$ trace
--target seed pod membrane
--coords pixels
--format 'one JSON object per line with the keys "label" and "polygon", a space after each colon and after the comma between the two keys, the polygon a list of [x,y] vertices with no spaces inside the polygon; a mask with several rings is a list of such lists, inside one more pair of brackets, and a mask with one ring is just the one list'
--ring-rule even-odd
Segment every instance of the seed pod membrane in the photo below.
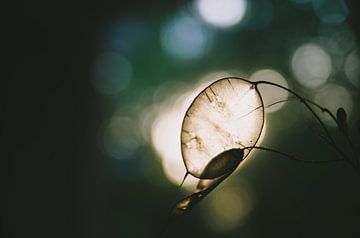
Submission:
{"label": "seed pod membrane", "polygon": [[[215,178],[214,176],[222,173],[218,173],[209,174],[205,170],[213,158],[227,150],[254,146],[259,139],[264,123],[264,106],[259,92],[254,84],[246,80],[233,77],[218,80],[207,87],[195,98],[185,115],[182,126],[181,137],[181,149],[184,162],[188,172],[192,175],[198,178],[203,178],[204,170],[207,174],[206,178]],[[250,150],[245,150],[243,157],[238,159],[245,159]],[[231,158],[229,163],[235,162]]]}

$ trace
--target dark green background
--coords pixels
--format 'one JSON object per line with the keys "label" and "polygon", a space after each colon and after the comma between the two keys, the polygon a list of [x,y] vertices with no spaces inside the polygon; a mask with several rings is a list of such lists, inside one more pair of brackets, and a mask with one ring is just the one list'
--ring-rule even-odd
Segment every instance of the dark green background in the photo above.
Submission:
{"label": "dark green background", "polygon": [[[273,1],[275,15],[271,25],[259,31],[246,29],[235,32],[219,33],[219,38],[224,44],[215,48],[205,59],[191,64],[179,65],[166,58],[161,51],[158,35],[159,27],[186,2],[180,1],[91,1],[28,1],[13,2],[2,9],[5,26],[1,28],[3,68],[0,87],[1,103],[1,211],[1,237],[125,237],[157,237],[163,226],[173,203],[184,195],[179,188],[167,182],[151,148],[144,145],[136,153],[133,160],[123,161],[110,159],[97,148],[98,130],[102,122],[108,118],[115,109],[114,100],[120,100],[124,106],[138,99],[147,88],[160,86],[165,81],[197,75],[207,70],[242,67],[248,73],[257,68],[265,67],[274,68],[290,75],[288,57],[294,46],[312,38],[316,34],[318,21],[315,15],[286,1]],[[256,206],[243,225],[228,233],[215,233],[205,225],[200,217],[200,210],[196,209],[179,222],[170,232],[169,237],[360,237],[360,177],[346,164],[315,166],[295,163],[291,161],[271,159],[272,155],[260,153],[244,170],[229,178],[234,182],[245,178],[251,182],[257,195]],[[135,61],[138,69],[137,81],[131,83],[128,89],[114,98],[104,97],[96,93],[90,82],[91,63],[98,54],[103,26],[115,19],[131,15],[142,16],[156,31],[147,38],[149,46]],[[267,130],[270,136],[265,142],[288,151],[299,148],[315,156],[323,156],[317,149],[317,145],[309,145],[301,133],[302,129],[277,131],[287,111],[269,117],[275,128]],[[356,1],[347,1],[350,11],[348,23],[359,40],[359,9]],[[158,171],[153,179],[162,183],[158,187],[139,171],[140,160],[148,159]],[[354,91],[354,109],[358,113],[359,93]]]}

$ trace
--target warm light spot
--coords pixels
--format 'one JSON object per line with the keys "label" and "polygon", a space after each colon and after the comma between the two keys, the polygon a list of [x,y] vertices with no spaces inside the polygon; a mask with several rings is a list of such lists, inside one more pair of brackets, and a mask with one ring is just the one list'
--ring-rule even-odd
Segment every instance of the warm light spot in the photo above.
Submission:
{"label": "warm light spot", "polygon": [[197,0],[195,3],[196,10],[198,11],[200,16],[208,23],[216,27],[225,28],[233,26],[239,23],[243,18],[245,14],[247,5],[245,0],[220,0],[222,1],[214,0]]}
{"label": "warm light spot", "polygon": [[107,52],[98,56],[95,60],[93,64],[92,71],[92,82],[96,90],[100,93],[106,95],[110,95],[115,94],[125,89],[132,78],[133,74],[133,70],[130,62],[123,56],[115,52]]}
{"label": "warm light spot", "polygon": [[163,28],[161,34],[161,44],[166,53],[175,58],[184,60],[197,59],[202,57],[206,52],[209,46],[211,40],[211,36],[209,32],[195,19],[187,16],[179,16],[166,24]]}
{"label": "warm light spot", "polygon": [[[287,100],[288,96],[288,92],[284,90],[270,85],[260,84],[258,87],[265,105],[265,111],[271,113],[280,110],[285,104],[285,102],[279,103],[275,103],[279,101]],[[278,84],[287,88],[288,88],[288,84],[284,77],[281,74],[274,70],[268,69],[262,69],[264,70],[259,70],[252,74],[249,79],[251,81],[266,81]]]}
{"label": "warm light spot", "polygon": [[249,184],[244,181],[237,181],[236,186],[226,186],[218,189],[221,189],[210,196],[208,201],[206,201],[203,207],[203,218],[206,224],[213,230],[217,232],[226,232],[236,228],[240,226],[245,220],[247,216],[251,211],[254,205],[254,198],[253,193]]}
{"label": "warm light spot", "polygon": [[[322,106],[327,108],[335,115],[338,108],[342,107],[344,108],[346,112],[348,117],[350,117],[352,110],[353,105],[352,98],[348,90],[344,87],[338,85],[332,84],[327,84],[327,85],[323,87],[319,90],[317,91],[315,96],[314,101]],[[327,114],[323,113],[321,114],[327,124],[334,126],[336,126],[336,125]]]}
{"label": "warm light spot", "polygon": [[[172,92],[174,96],[166,100],[167,102],[155,109],[156,113],[155,118],[151,126],[151,141],[154,148],[161,160],[164,172],[170,181],[177,185],[180,184],[186,172],[186,169],[181,155],[180,136],[182,121],[186,111],[191,102],[201,90],[195,86],[193,90],[178,92]],[[191,190],[198,180],[192,179],[191,176],[184,182],[184,187]]]}
{"label": "warm light spot", "polygon": [[[179,185],[186,172],[186,170],[182,160],[180,148],[179,131],[180,133],[181,127],[182,115],[180,109],[179,111],[168,109],[164,109],[158,117],[157,117],[152,125],[151,132],[153,145],[156,151],[159,155],[161,159],[164,172],[167,177],[175,184]],[[189,184],[185,184],[186,187]]]}
{"label": "warm light spot", "polygon": [[356,49],[347,56],[345,63],[345,73],[349,81],[355,86],[359,88],[360,88],[360,58],[359,49]]}
{"label": "warm light spot", "polygon": [[296,50],[292,58],[291,64],[292,70],[296,80],[301,84],[306,87],[313,88],[317,87],[325,83],[329,77],[332,71],[331,59],[328,53],[319,46],[315,44],[310,43],[301,46]]}

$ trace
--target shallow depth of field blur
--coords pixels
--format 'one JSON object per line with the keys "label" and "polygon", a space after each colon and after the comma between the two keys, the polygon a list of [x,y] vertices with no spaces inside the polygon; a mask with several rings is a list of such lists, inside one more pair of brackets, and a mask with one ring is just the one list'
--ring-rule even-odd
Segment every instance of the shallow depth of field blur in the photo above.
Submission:
{"label": "shallow depth of field blur", "polygon": [[[147,9],[140,6],[125,14],[113,15],[100,23],[97,30],[97,56],[92,60],[90,73],[93,89],[101,96],[102,102],[100,110],[104,119],[98,130],[98,147],[107,166],[101,177],[105,180],[98,203],[102,204],[97,219],[102,225],[96,228],[101,237],[155,237],[161,230],[174,202],[190,193],[196,179],[188,178],[181,189],[179,184],[186,171],[180,152],[180,128],[186,109],[197,94],[211,82],[226,76],[238,76],[252,81],[265,80],[281,84],[328,108],[334,113],[340,105],[346,110],[350,127],[360,116],[359,105],[360,73],[360,52],[356,34],[348,22],[350,10],[344,0],[303,0],[273,1],[269,0],[192,0]],[[267,234],[272,235],[281,230],[287,232],[304,227],[304,238],[309,234],[321,236],[328,233],[340,237],[351,237],[353,227],[359,221],[360,211],[350,212],[353,202],[360,197],[358,192],[352,197],[356,176],[349,166],[338,164],[315,166],[279,159],[275,156],[264,152],[255,152],[241,168],[173,228],[171,237],[263,237]],[[315,159],[332,156],[332,151],[317,137],[321,130],[303,106],[284,91],[268,86],[261,86],[260,90],[266,106],[284,98],[290,101],[266,108],[266,129],[263,133],[261,145],[280,150],[297,156]],[[335,130],[334,123],[322,114],[326,124]]]}

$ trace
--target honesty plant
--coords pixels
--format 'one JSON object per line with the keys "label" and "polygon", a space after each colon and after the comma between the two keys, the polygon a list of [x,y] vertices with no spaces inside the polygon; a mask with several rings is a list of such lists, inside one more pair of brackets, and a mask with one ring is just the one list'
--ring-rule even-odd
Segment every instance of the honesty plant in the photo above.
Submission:
{"label": "honesty plant", "polygon": [[[346,113],[342,107],[337,110],[336,116],[327,109],[303,97],[297,93],[287,88],[272,82],[262,81],[253,82],[237,77],[226,77],[218,80],[208,86],[196,96],[186,113],[184,117],[181,132],[181,148],[183,160],[187,170],[184,181],[189,174],[199,179],[196,191],[192,194],[177,202],[171,213],[171,221],[185,213],[197,204],[231,174],[232,174],[242,161],[246,159],[252,150],[258,149],[276,153],[282,157],[296,161],[310,163],[325,163],[339,161],[349,163],[360,176],[358,145],[355,145],[349,137]],[[273,86],[289,92],[293,97],[301,102],[318,122],[322,129],[322,134],[317,135],[336,153],[336,158],[329,160],[305,160],[271,148],[262,147],[257,145],[264,127],[265,119],[265,108],[285,101],[283,100],[265,106],[258,88],[261,84]],[[341,134],[353,150],[350,156],[336,143],[331,133],[318,114],[315,109],[329,115],[336,124]]]}

